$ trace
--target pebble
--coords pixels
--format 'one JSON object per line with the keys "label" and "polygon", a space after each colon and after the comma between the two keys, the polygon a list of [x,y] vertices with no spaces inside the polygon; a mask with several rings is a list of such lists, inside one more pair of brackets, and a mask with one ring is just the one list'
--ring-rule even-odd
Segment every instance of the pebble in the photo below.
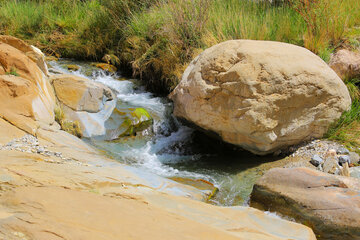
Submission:
{"label": "pebble", "polygon": [[[19,139],[15,139],[6,144],[2,146],[0,144],[0,150],[15,150],[15,151],[31,153],[36,154],[40,154],[46,156],[53,156],[61,159],[62,160],[66,160],[70,161],[72,159],[63,157],[62,153],[60,152],[55,152],[48,150],[46,145],[42,146],[40,144],[37,138],[29,134]],[[50,162],[58,163],[62,163],[63,162],[51,160]]]}
{"label": "pebble", "polygon": [[344,166],[342,165],[346,163],[350,164],[351,162],[350,157],[347,155],[342,155],[338,157],[339,164],[342,166]]}
{"label": "pebble", "polygon": [[336,153],[339,155],[349,155],[350,153],[351,152],[347,149],[343,147],[339,147],[341,148],[338,148]]}
{"label": "pebble", "polygon": [[324,161],[320,156],[316,155],[314,155],[311,159],[311,161],[310,162],[316,167],[320,166]]}

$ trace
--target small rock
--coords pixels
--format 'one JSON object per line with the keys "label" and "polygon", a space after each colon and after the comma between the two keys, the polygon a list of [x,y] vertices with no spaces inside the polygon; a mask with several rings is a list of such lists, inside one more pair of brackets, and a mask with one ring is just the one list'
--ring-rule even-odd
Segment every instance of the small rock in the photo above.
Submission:
{"label": "small rock", "polygon": [[360,157],[357,153],[353,152],[350,152],[349,155],[350,159],[350,163],[355,164],[359,163],[360,159]]}
{"label": "small rock", "polygon": [[325,158],[330,157],[336,157],[337,156],[336,151],[335,149],[329,149],[326,153]]}
{"label": "small rock", "polygon": [[350,151],[347,149],[343,147],[342,147],[338,149],[337,150],[337,154],[342,155],[349,155]]}
{"label": "small rock", "polygon": [[311,159],[310,163],[311,162],[315,167],[317,167],[323,163],[324,161],[320,156],[316,155],[314,155]]}
{"label": "small rock", "polygon": [[350,158],[348,155],[342,155],[338,157],[338,159],[339,163],[342,167],[344,163],[348,163],[349,164],[351,163]]}
{"label": "small rock", "polygon": [[323,165],[323,171],[326,173],[334,174],[338,172],[339,171],[339,167],[338,162],[336,158],[337,157],[331,156],[329,157],[327,157]]}
{"label": "small rock", "polygon": [[67,65],[68,70],[72,71],[76,71],[80,69],[80,67],[76,65]]}
{"label": "small rock", "polygon": [[350,176],[356,178],[360,178],[360,167],[352,167],[354,168],[350,168]]}

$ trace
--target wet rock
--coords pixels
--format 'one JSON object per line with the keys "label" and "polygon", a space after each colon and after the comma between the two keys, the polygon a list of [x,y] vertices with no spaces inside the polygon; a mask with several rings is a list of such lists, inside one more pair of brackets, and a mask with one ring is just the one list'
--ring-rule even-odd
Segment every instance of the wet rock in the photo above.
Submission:
{"label": "wet rock", "polygon": [[110,64],[104,63],[99,63],[95,64],[96,67],[108,72],[113,73],[117,71],[117,68],[114,66]]}
{"label": "wet rock", "polygon": [[[78,135],[86,137],[103,136],[107,133],[104,125],[106,120],[111,116],[116,104],[116,97],[110,88],[102,84],[85,78],[67,74],[55,75],[51,76],[56,94],[61,104],[61,108],[63,112],[63,116],[75,127],[72,129],[81,129],[74,132]],[[62,129],[66,129],[64,125]]]}
{"label": "wet rock", "polygon": [[323,164],[324,160],[320,157],[318,155],[314,155],[311,159],[310,163],[311,162],[315,167],[319,167],[318,166]]}
{"label": "wet rock", "polygon": [[68,65],[66,66],[68,70],[73,71],[78,71],[80,68],[80,66],[74,65]]}
{"label": "wet rock", "polygon": [[304,223],[312,228],[319,239],[334,239],[349,240],[360,239],[360,181],[354,178],[344,177],[327,174],[314,170],[306,168],[278,168],[269,170],[255,185],[251,197],[250,206],[258,208],[262,210],[277,212],[288,217],[295,219],[297,222]]}
{"label": "wet rock", "polygon": [[129,136],[133,136],[140,132],[149,128],[153,124],[153,119],[146,109],[142,108],[135,108],[120,109],[116,108],[110,118],[106,121],[105,125],[107,130],[106,135],[107,139],[112,140],[116,139],[120,137]]}

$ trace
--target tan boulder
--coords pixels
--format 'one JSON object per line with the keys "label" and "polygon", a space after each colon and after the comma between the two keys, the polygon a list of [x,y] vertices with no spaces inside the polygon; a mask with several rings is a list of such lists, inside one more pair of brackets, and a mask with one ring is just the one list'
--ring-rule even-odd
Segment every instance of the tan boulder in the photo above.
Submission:
{"label": "tan boulder", "polygon": [[59,75],[53,75],[51,78],[56,94],[59,100],[64,104],[75,111],[98,112],[103,108],[105,102],[113,100],[114,96],[111,90],[106,86],[100,83],[84,78],[73,75],[67,74],[63,74]]}
{"label": "tan boulder", "polygon": [[360,77],[360,52],[354,52],[346,49],[342,49],[333,54],[332,55],[329,64],[330,67],[344,80],[348,78],[351,79],[351,78]]}
{"label": "tan boulder", "polygon": [[269,170],[255,185],[252,192],[250,206],[269,211],[274,211],[286,216],[293,218],[298,222],[311,227],[319,239],[338,239],[347,240],[360,239],[360,181],[356,178],[337,176],[306,168],[296,168],[292,169],[286,168],[278,168]]}
{"label": "tan boulder", "polygon": [[106,134],[105,121],[109,118],[115,107],[116,103],[116,97],[110,88],[100,83],[84,78],[73,75],[65,74],[60,74],[58,75],[53,75],[51,78],[56,94],[56,95],[60,102],[66,119],[79,123],[81,131],[81,135],[85,137],[100,136]]}
{"label": "tan boulder", "polygon": [[343,111],[349,109],[351,102],[349,93],[345,85],[332,69],[317,56],[306,49],[293,45],[279,42],[244,40],[232,40],[214,46],[206,50],[192,61],[184,73],[181,81],[170,96],[174,103],[174,115],[191,123],[210,133],[215,133],[226,142],[237,145],[256,154],[267,154],[308,139],[322,137],[330,125],[340,117]]}

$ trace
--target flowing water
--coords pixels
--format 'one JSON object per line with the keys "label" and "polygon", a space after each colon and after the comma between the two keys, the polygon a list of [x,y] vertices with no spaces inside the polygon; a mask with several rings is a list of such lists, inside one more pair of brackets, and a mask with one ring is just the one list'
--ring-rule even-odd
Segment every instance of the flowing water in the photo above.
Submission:
{"label": "flowing water", "polygon": [[[146,91],[139,80],[133,79],[125,79],[119,74],[110,74],[89,65],[89,63],[66,60],[57,61],[49,63],[54,69],[88,78],[106,85],[115,91],[118,99],[117,106],[121,108],[127,108],[142,107],[148,110],[154,120],[153,130],[134,137],[127,137],[112,141],[106,141],[100,138],[86,139],[89,143],[120,162],[135,166],[168,178],[202,179],[212,183],[219,189],[218,193],[210,201],[215,204],[228,206],[246,204],[255,181],[262,174],[261,163],[274,159],[270,157],[259,157],[246,152],[235,150],[192,129],[183,125],[172,116],[172,103],[164,97],[158,97]],[[78,71],[70,72],[65,68],[66,64],[75,64],[81,67]]]}

